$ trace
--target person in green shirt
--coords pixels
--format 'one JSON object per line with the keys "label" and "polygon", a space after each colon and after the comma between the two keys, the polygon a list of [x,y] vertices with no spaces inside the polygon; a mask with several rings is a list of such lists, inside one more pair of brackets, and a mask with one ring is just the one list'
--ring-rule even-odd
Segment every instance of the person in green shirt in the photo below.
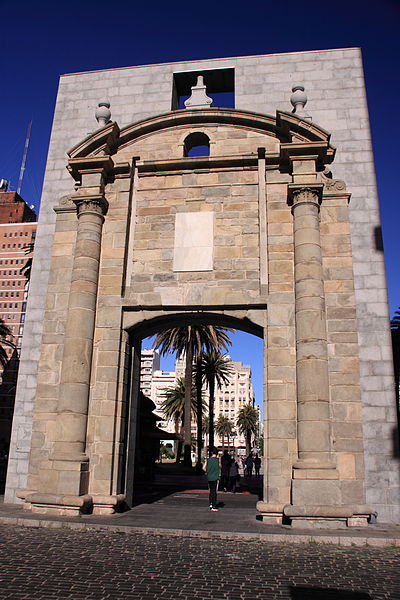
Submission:
{"label": "person in green shirt", "polygon": [[206,461],[204,465],[204,469],[206,472],[208,482],[209,492],[209,504],[210,510],[214,512],[218,511],[217,504],[217,489],[218,483],[220,476],[220,468],[218,456],[218,451],[215,447],[210,450],[210,457]]}

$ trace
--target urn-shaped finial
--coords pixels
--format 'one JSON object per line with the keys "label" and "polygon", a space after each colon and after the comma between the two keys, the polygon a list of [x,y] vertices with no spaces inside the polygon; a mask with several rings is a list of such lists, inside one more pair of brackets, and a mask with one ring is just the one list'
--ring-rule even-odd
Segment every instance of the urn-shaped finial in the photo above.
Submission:
{"label": "urn-shaped finial", "polygon": [[292,94],[290,100],[293,107],[294,107],[292,112],[298,116],[307,119],[311,119],[311,116],[306,112],[305,108],[304,108],[308,100],[307,95],[304,90],[304,86],[298,85],[292,87]]}
{"label": "urn-shaped finial", "polygon": [[106,124],[110,122],[111,118],[110,103],[109,101],[103,101],[99,102],[95,112],[95,117],[101,128],[102,127],[106,125]]}

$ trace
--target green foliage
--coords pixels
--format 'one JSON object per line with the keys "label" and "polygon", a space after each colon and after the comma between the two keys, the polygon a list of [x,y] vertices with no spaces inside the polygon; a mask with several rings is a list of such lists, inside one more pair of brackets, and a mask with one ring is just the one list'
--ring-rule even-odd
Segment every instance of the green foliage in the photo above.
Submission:
{"label": "green foliage", "polygon": [[215,384],[219,388],[225,383],[229,383],[229,377],[233,371],[230,358],[218,350],[207,351],[202,353],[200,363],[203,382],[208,386],[209,392],[209,445],[214,447],[214,411],[215,389]]}
{"label": "green foliage", "polygon": [[[201,325],[185,325],[166,329],[157,334],[153,344],[153,348],[159,348],[162,355],[175,352],[178,358],[185,354],[185,400],[184,423],[184,462],[186,466],[191,466],[191,443],[190,439],[191,431],[191,420],[190,416],[191,410],[191,389],[193,377],[193,361],[197,359],[203,351],[211,351],[217,349],[226,348],[229,342],[228,329],[222,327],[199,324]],[[198,411],[201,412],[201,404]]]}
{"label": "green foliage", "polygon": [[234,428],[234,422],[230,421],[228,417],[221,415],[220,414],[215,425],[215,430],[218,435],[222,438],[222,444],[224,447],[224,441],[225,437],[227,438],[229,443],[229,437]]}
{"label": "green foliage", "polygon": [[[168,388],[163,395],[165,398],[160,407],[166,419],[172,419],[176,421],[180,420],[183,421],[185,405],[185,383],[183,378],[178,378],[175,386]],[[192,386],[191,393],[191,413],[192,417],[196,417],[197,412],[196,393],[194,386]],[[207,406],[205,401],[203,398],[203,407]]]}
{"label": "green foliage", "polygon": [[169,459],[173,459],[175,458],[175,454],[172,448],[168,447],[163,445],[163,446],[160,447],[160,456]]}
{"label": "green foliage", "polygon": [[245,436],[246,442],[246,452],[250,454],[251,446],[251,442],[252,436],[256,434],[258,426],[258,412],[250,403],[241,409],[238,414],[237,423],[240,432]]}

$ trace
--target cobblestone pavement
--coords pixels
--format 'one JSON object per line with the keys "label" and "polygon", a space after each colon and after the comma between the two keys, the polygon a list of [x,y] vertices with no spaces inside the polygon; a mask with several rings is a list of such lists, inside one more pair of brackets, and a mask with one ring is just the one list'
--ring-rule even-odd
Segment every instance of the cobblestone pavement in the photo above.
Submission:
{"label": "cobblestone pavement", "polygon": [[237,540],[202,539],[133,534],[0,526],[0,598],[16,600],[50,600],[57,599],[84,600],[129,599],[194,600],[252,600],[276,598],[294,600],[359,600],[400,599],[400,552],[398,548],[341,547],[320,544],[296,545]]}

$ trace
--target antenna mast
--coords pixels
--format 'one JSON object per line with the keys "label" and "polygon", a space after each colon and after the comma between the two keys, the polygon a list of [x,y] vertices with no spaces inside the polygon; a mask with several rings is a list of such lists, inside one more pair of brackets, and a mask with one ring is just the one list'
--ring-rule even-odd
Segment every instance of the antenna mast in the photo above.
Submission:
{"label": "antenna mast", "polygon": [[24,174],[27,155],[30,139],[32,125],[32,121],[31,121],[28,126],[27,133],[25,141],[24,149],[19,178],[17,190],[17,194],[20,194]]}

